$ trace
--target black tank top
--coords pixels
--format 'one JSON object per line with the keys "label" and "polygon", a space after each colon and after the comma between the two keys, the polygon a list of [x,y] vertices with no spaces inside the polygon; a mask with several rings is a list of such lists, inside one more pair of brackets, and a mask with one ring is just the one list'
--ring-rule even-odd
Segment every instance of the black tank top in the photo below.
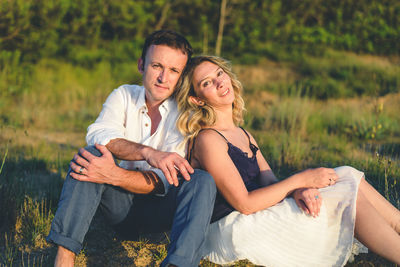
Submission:
{"label": "black tank top", "polygon": [[[212,128],[206,128],[201,130],[213,130],[223,137],[226,142],[227,142],[228,148],[227,152],[240,174],[243,181],[248,191],[252,191],[261,187],[257,179],[260,173],[260,170],[257,162],[256,155],[258,147],[251,143],[250,138],[246,131],[242,128],[241,128],[249,139],[249,146],[253,154],[252,157],[248,157],[248,153],[244,152],[239,148],[230,143],[221,133],[216,130]],[[218,189],[217,193],[213,212],[211,220],[211,223],[216,221],[226,216],[235,210],[224,198]],[[189,154],[188,161],[190,162],[193,151],[195,144],[195,138],[194,140]]]}

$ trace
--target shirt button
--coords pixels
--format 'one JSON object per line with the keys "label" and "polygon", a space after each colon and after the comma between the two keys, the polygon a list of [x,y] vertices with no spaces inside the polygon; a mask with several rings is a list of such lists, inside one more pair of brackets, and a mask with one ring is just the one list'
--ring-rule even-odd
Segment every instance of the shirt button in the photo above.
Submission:
{"label": "shirt button", "polygon": [[145,123],[145,126],[148,127],[148,123]]}
{"label": "shirt button", "polygon": [[142,115],[143,114],[146,112],[142,111]]}
{"label": "shirt button", "polygon": [[139,170],[139,167],[134,168],[137,170]]}

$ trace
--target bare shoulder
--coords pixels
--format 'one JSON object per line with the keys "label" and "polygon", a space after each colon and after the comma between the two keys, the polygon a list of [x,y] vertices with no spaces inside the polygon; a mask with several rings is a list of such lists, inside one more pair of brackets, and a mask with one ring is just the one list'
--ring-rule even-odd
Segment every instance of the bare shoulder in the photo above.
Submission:
{"label": "bare shoulder", "polygon": [[205,151],[210,151],[221,150],[221,148],[227,148],[227,145],[225,139],[217,132],[211,129],[205,129],[200,132],[196,138],[195,149],[198,151],[207,152]]}

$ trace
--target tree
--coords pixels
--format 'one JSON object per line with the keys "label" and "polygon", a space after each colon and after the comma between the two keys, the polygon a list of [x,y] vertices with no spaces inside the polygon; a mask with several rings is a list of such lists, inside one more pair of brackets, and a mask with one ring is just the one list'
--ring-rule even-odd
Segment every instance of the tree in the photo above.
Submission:
{"label": "tree", "polygon": [[224,26],[225,22],[226,10],[227,0],[221,0],[220,15],[218,32],[215,52],[217,56],[220,56],[221,52],[222,41],[223,37]]}

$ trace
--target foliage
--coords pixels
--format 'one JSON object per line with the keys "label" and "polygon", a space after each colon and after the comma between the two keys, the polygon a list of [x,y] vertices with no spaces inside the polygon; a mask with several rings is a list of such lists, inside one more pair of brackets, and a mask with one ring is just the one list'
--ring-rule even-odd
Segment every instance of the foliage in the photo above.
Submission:
{"label": "foliage", "polygon": [[[157,27],[174,29],[184,34],[192,43],[197,52],[215,53],[207,47],[214,47],[218,28],[220,3],[216,1],[189,1],[185,0],[171,1],[165,0],[151,1],[67,0],[2,0],[0,4],[0,51],[12,51],[20,53],[22,62],[34,62],[44,57],[62,57],[79,64],[84,64],[106,58],[112,60],[135,59],[145,36]],[[271,55],[269,43],[277,44],[291,50],[303,49],[314,51],[319,47],[329,47],[360,52],[384,54],[398,54],[400,4],[397,0],[371,1],[324,1],[318,0],[292,1],[267,0],[246,1],[229,0],[227,8],[226,26],[224,30],[223,57],[239,58],[243,55],[256,54]]]}

